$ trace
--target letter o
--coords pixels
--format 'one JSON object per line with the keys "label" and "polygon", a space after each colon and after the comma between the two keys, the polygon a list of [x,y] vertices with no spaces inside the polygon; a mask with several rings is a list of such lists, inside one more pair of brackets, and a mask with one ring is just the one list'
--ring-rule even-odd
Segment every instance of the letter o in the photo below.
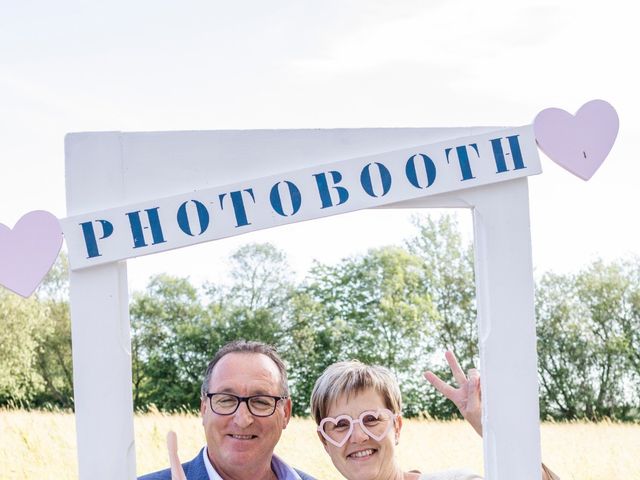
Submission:
{"label": "letter o", "polygon": [[422,159],[425,168],[427,179],[427,185],[423,187],[420,185],[416,168],[415,160],[418,155],[411,156],[407,161],[405,170],[407,178],[414,187],[422,189],[430,187],[436,179],[436,168],[434,163],[429,156],[423,154],[419,154]]}
{"label": "letter o", "polygon": [[182,203],[178,209],[177,218],[178,225],[183,232],[190,236],[195,236],[191,229],[187,212],[187,203],[192,202],[196,207],[196,208],[200,231],[197,235],[200,235],[204,233],[208,227],[210,219],[209,214],[204,204],[196,200],[190,200]]}
{"label": "letter o", "polygon": [[[270,202],[273,209],[281,216],[291,216],[296,214],[300,209],[302,201],[300,192],[296,185],[289,181],[275,183],[270,192]],[[286,184],[293,211],[289,214],[285,213],[282,203],[279,187],[282,183]]]}
{"label": "letter o", "polygon": [[[377,197],[386,195],[389,191],[391,187],[392,181],[391,175],[387,167],[380,163],[376,162],[367,164],[361,171],[360,180],[362,186],[366,193],[372,197]],[[382,191],[381,195],[376,194],[373,188],[371,174],[371,166],[376,164],[380,176]]]}

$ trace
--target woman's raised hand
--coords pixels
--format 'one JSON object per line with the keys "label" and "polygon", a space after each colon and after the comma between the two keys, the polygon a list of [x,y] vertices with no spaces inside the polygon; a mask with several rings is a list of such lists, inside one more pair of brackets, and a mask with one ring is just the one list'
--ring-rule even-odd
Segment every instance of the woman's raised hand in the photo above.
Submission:
{"label": "woman's raised hand", "polygon": [[[482,436],[482,412],[481,397],[480,374],[478,370],[474,368],[470,369],[465,376],[453,352],[447,350],[445,357],[449,365],[458,387],[458,389],[440,379],[437,375],[430,371],[424,372],[424,377],[439,391],[447,398],[453,402],[463,416],[473,427],[480,436]],[[560,480],[559,477],[542,463],[542,480]]]}
{"label": "woman's raised hand", "polygon": [[458,386],[457,388],[445,382],[432,372],[428,371],[424,373],[425,379],[431,383],[437,390],[454,403],[462,415],[471,425],[481,437],[482,435],[482,425],[481,421],[482,417],[480,374],[478,370],[474,368],[469,370],[466,375],[462,370],[453,352],[447,350],[445,357],[451,369],[453,376]]}
{"label": "woman's raised hand", "polygon": [[171,431],[167,435],[167,445],[170,463],[171,475],[171,480],[187,480],[183,469],[178,456],[177,449],[177,436],[175,432]]}

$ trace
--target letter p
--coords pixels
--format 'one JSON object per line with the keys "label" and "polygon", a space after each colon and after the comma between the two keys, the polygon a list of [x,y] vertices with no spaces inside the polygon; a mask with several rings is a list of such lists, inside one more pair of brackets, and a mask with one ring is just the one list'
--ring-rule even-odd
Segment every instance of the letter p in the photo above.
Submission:
{"label": "letter p", "polygon": [[[92,258],[101,256],[98,249],[97,240],[103,240],[110,236],[113,232],[113,225],[109,222],[105,220],[96,220],[94,221],[79,223],[82,229],[88,256],[87,258]],[[96,238],[96,234],[94,228],[94,223],[100,224],[102,231],[100,238]]]}

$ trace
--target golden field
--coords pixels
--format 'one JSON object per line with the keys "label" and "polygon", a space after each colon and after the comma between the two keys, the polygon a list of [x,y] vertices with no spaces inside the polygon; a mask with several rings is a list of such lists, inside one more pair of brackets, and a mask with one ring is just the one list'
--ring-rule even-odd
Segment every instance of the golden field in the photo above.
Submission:
{"label": "golden field", "polygon": [[[542,425],[542,451],[545,462],[555,470],[563,480],[585,480],[640,479],[640,426],[606,423],[546,423]],[[77,479],[75,422],[73,414],[0,410],[0,480],[51,479]],[[439,422],[416,420],[405,420],[398,450],[399,460],[404,468],[430,471],[456,467],[466,467],[482,473],[482,443],[471,428],[462,422]],[[179,440],[179,449],[182,461],[191,460],[205,442],[199,417],[191,415],[166,415],[155,413],[135,416],[135,432],[137,459],[137,470],[140,474],[166,467],[165,436],[168,430],[176,430]],[[292,464],[324,480],[340,480],[315,434],[315,424],[309,419],[293,419],[278,445],[277,452]]]}

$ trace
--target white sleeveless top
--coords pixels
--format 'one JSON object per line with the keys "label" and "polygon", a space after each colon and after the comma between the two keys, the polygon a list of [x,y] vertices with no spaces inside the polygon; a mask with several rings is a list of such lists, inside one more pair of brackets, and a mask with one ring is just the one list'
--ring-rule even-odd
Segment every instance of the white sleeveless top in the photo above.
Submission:
{"label": "white sleeveless top", "polygon": [[450,470],[433,473],[426,474],[422,474],[419,478],[421,480],[482,480],[482,477],[475,474],[468,470],[454,469],[456,470]]}

